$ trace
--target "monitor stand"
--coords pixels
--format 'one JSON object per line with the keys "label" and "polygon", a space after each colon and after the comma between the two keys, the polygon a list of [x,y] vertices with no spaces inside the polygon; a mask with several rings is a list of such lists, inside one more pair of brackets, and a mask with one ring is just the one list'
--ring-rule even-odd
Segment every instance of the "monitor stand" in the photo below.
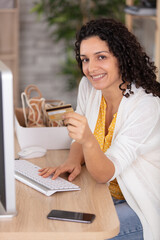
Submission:
{"label": "monitor stand", "polygon": [[0,203],[0,220],[4,219],[8,219],[12,218],[17,215],[17,212],[11,213],[7,213],[4,208],[1,202]]}

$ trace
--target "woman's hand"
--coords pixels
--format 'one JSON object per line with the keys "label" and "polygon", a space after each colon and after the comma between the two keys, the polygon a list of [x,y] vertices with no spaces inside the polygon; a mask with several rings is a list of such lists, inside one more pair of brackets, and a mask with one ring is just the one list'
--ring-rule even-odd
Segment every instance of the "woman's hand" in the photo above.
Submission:
{"label": "woman's hand", "polygon": [[68,178],[69,182],[70,181],[74,180],[80,173],[81,171],[81,165],[82,164],[78,163],[65,162],[65,163],[57,167],[51,167],[43,168],[39,170],[39,175],[45,178],[49,177],[50,175],[54,174],[52,178],[53,180],[57,178],[60,174],[67,172],[70,173],[70,174]]}
{"label": "woman's hand", "polygon": [[64,122],[67,127],[69,134],[69,136],[77,142],[81,144],[85,144],[85,143],[89,142],[89,141],[93,136],[93,135],[89,127],[87,119],[83,116],[75,112],[72,112],[64,114]]}

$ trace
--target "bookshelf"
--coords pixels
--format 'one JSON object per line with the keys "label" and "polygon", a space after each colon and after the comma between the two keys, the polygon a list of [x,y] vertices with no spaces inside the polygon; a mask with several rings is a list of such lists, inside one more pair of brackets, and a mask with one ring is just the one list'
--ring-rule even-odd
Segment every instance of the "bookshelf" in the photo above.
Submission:
{"label": "bookshelf", "polygon": [[18,91],[19,93],[18,84],[18,63],[19,57],[18,57],[19,37],[19,4],[18,0],[13,0],[14,4],[13,3],[13,8],[0,8],[0,33],[1,31],[0,38],[0,60],[4,62],[11,70],[13,74],[13,89],[14,101],[14,105],[18,105]]}
{"label": "bookshelf", "polygon": [[[155,40],[155,51],[154,56],[155,65],[157,66],[159,73],[157,77],[157,78],[160,83],[160,1],[158,0],[157,0],[156,9],[157,7],[156,12],[157,12],[156,16],[139,16],[128,14],[126,14],[125,19],[126,25],[131,32],[132,32],[133,28],[133,20],[136,18],[148,18],[154,20],[156,23]],[[132,6],[134,2],[134,0],[126,0],[126,4],[130,6]]]}

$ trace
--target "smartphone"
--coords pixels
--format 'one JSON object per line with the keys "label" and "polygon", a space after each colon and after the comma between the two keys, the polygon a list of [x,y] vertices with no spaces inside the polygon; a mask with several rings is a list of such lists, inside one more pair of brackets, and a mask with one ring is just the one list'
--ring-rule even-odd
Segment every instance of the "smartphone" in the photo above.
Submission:
{"label": "smartphone", "polygon": [[52,210],[47,216],[48,219],[56,220],[69,221],[73,222],[88,223],[92,223],[95,218],[95,214],[86,213],[78,212],[67,211],[59,210]]}

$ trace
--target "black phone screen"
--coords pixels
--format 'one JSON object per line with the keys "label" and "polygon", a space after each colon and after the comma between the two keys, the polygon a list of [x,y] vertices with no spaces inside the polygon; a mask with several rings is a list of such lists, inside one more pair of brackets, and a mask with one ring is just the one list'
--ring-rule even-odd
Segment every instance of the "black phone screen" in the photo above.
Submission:
{"label": "black phone screen", "polygon": [[94,214],[78,212],[67,211],[59,210],[52,210],[47,216],[48,219],[57,220],[70,221],[75,222],[88,223],[92,223],[95,218],[95,215]]}

